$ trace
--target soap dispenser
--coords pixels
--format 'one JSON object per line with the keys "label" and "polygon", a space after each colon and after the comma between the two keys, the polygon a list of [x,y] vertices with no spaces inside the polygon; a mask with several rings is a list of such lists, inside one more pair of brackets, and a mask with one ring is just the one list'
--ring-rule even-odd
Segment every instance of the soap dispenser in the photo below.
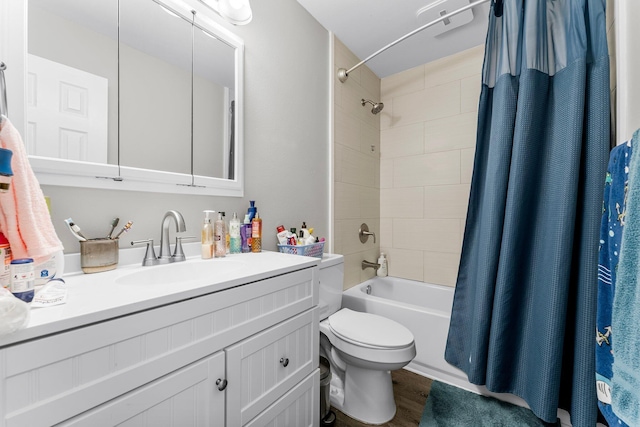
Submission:
{"label": "soap dispenser", "polygon": [[213,257],[213,249],[214,239],[213,226],[211,220],[211,216],[216,212],[211,210],[205,210],[204,212],[205,216],[202,228],[201,237],[201,259],[209,259]]}
{"label": "soap dispenser", "polygon": [[214,224],[214,255],[216,258],[220,257],[224,257],[226,254],[226,249],[225,226],[224,221],[222,215],[222,213],[218,213],[218,218]]}
{"label": "soap dispenser", "polygon": [[388,276],[388,270],[387,259],[385,253],[381,253],[379,258],[378,259],[379,268],[378,268],[377,272],[377,276],[384,277]]}

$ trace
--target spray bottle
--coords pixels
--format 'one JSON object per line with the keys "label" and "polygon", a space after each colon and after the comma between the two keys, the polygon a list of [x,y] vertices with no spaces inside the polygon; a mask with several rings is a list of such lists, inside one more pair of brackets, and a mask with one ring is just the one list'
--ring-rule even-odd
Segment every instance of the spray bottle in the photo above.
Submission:
{"label": "spray bottle", "polygon": [[230,254],[236,254],[241,253],[241,245],[240,222],[235,211],[232,218],[230,222],[229,232],[230,240]]}

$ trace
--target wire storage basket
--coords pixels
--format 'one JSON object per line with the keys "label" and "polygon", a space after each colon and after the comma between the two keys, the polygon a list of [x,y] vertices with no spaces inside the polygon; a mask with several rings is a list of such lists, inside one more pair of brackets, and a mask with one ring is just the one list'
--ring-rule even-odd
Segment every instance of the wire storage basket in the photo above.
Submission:
{"label": "wire storage basket", "polygon": [[307,245],[286,245],[278,244],[279,252],[284,253],[296,255],[307,256],[311,257],[322,258],[323,254],[324,244],[326,242],[320,242]]}

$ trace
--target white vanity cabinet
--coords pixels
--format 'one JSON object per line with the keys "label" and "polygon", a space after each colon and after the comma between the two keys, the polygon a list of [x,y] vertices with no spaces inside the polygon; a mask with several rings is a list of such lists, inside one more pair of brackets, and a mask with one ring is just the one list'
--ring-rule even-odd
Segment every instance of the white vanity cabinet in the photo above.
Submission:
{"label": "white vanity cabinet", "polygon": [[299,270],[100,322],[2,347],[0,353],[0,427],[45,426],[240,426],[244,425],[317,426],[319,422],[318,319],[317,268],[304,268]]}

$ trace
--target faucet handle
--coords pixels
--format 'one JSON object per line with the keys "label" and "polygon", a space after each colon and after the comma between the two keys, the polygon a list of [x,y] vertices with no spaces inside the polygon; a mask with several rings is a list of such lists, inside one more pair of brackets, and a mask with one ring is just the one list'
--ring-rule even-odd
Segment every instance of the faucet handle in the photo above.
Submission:
{"label": "faucet handle", "polygon": [[182,241],[185,240],[192,239],[196,239],[196,237],[194,236],[176,236],[176,241],[175,245],[174,252],[172,255],[174,262],[179,261],[183,261],[186,259],[182,246]]}
{"label": "faucet handle", "polygon": [[146,266],[153,265],[157,264],[158,262],[155,252],[153,243],[153,239],[147,239],[143,240],[131,241],[132,246],[139,244],[146,243],[147,245],[145,254],[142,262],[142,266]]}

